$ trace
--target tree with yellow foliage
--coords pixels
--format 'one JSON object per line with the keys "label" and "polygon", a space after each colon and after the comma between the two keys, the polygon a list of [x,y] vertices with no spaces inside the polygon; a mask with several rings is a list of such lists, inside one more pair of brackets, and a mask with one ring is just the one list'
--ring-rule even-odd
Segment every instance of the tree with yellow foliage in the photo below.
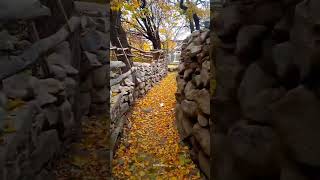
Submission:
{"label": "tree with yellow foliage", "polygon": [[183,12],[183,14],[185,14],[188,21],[189,21],[191,33],[192,32],[195,30],[200,30],[200,19],[203,18],[207,18],[210,16],[209,1],[210,0],[186,0],[186,2],[183,1],[185,0],[179,0],[179,5]]}

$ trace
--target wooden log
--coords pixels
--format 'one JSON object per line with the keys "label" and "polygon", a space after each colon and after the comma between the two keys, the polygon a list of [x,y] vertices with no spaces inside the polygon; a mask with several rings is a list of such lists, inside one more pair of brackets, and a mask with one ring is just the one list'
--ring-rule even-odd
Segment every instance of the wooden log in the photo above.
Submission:
{"label": "wooden log", "polygon": [[[23,71],[28,68],[39,60],[39,57],[44,54],[48,51],[67,39],[71,33],[69,31],[66,25],[64,25],[59,31],[52,35],[46,38],[42,39],[35,43],[28,49],[23,52],[20,56],[2,57],[1,61],[0,62],[0,80],[2,80],[11,76],[15,74]],[[81,23],[79,17],[72,17],[69,21],[70,29],[71,27],[71,32],[73,32],[78,28],[79,28]]]}
{"label": "wooden log", "polygon": [[124,63],[121,61],[110,61],[110,69],[121,68],[126,66],[125,63]]}
{"label": "wooden log", "polygon": [[131,69],[125,73],[120,75],[120,76],[115,79],[111,79],[110,82],[110,86],[116,85],[117,84],[121,82],[126,78],[132,74],[132,73],[136,71],[134,70],[137,68],[133,67]]}

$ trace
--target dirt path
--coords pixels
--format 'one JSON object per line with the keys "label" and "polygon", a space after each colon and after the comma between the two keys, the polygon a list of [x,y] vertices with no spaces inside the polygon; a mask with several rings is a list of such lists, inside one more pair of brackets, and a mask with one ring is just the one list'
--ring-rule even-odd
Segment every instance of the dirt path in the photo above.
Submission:
{"label": "dirt path", "polygon": [[118,150],[112,163],[113,169],[113,177],[116,179],[149,180],[157,179],[172,180],[187,180],[200,179],[200,173],[189,157],[188,147],[181,144],[177,130],[174,123],[175,119],[174,111],[176,86],[175,73],[171,73],[161,81],[162,82],[151,89],[144,98],[138,100],[132,111],[132,115],[129,120],[129,128],[124,129],[126,136],[122,139]]}

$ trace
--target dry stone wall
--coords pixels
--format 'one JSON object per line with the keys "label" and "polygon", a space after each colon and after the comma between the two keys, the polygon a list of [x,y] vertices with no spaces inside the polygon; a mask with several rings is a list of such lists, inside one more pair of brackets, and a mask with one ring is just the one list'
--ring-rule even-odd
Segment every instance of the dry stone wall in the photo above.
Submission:
{"label": "dry stone wall", "polygon": [[318,140],[320,136],[319,91],[319,47],[317,43],[319,39],[320,1],[316,0],[288,0],[270,1],[266,0],[254,1],[230,1],[226,3],[219,16],[214,23],[214,30],[220,41],[219,47],[215,51],[215,60],[217,84],[216,94],[214,98],[214,108],[213,155],[212,168],[214,180],[296,180],[319,179],[320,151]]}
{"label": "dry stone wall", "polygon": [[207,29],[203,31],[196,31],[183,42],[180,62],[178,70],[177,81],[177,90],[176,97],[177,101],[176,110],[176,123],[181,139],[190,145],[192,158],[208,180],[210,177],[210,131],[209,124],[211,124],[210,113],[210,61],[209,57],[210,37],[210,33]]}
{"label": "dry stone wall", "polygon": [[[117,127],[117,122],[123,115],[125,113],[129,111],[131,106],[132,106],[137,98],[145,96],[145,94],[167,74],[167,66],[164,58],[161,62],[153,63],[144,63],[134,62],[134,66],[132,68],[132,73],[123,79],[118,83],[111,86],[110,94],[111,102],[111,116],[112,122],[111,127],[111,131]],[[117,61],[111,63],[112,69],[110,73],[111,79],[116,79],[120,77],[122,73],[120,71],[121,66],[122,67],[126,65],[122,62]]]}
{"label": "dry stone wall", "polygon": [[[47,53],[45,58],[48,64],[50,72],[47,78],[45,74],[42,70],[37,76],[31,76],[31,69],[3,80],[0,86],[0,179],[3,180],[33,180],[55,179],[51,166],[55,159],[63,154],[70,143],[77,135],[81,121],[86,115],[95,114],[108,111],[107,103],[109,99],[107,87],[108,63],[108,43],[106,13],[94,12],[94,17],[82,16],[81,27],[68,40],[61,43]],[[12,22],[8,25],[0,26],[0,60],[20,54],[32,45],[27,31],[19,32],[20,27],[25,27],[23,22]],[[80,36],[81,32],[85,36]]]}

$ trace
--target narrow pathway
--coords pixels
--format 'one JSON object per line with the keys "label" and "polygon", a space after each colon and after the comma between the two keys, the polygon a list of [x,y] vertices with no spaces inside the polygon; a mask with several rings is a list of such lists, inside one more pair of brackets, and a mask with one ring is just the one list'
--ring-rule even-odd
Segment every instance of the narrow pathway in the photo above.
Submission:
{"label": "narrow pathway", "polygon": [[176,86],[175,73],[171,73],[166,77],[157,85],[150,90],[145,97],[137,101],[133,109],[128,125],[124,131],[125,136],[121,140],[120,145],[115,155],[115,158],[112,163],[113,171],[113,177],[116,179],[149,180],[193,180],[200,179],[200,175],[199,171],[190,159],[188,147],[181,144],[177,130],[174,122],[175,118],[174,108],[176,103],[175,98]]}

